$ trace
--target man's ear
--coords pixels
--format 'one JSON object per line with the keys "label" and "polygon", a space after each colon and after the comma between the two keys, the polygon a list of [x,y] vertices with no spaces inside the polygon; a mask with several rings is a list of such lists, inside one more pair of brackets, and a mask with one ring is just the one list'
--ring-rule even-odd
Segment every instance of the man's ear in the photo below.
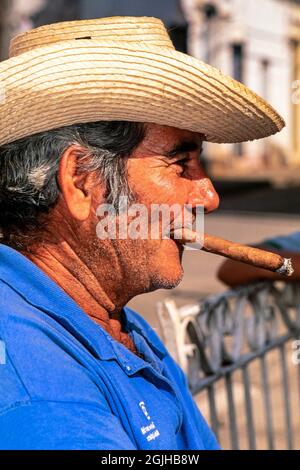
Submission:
{"label": "man's ear", "polygon": [[61,158],[58,174],[58,182],[66,204],[73,218],[79,221],[84,221],[89,217],[92,204],[92,190],[94,181],[94,174],[90,172],[78,174],[77,169],[78,156],[82,151],[83,149],[77,145],[70,145],[64,152]]}

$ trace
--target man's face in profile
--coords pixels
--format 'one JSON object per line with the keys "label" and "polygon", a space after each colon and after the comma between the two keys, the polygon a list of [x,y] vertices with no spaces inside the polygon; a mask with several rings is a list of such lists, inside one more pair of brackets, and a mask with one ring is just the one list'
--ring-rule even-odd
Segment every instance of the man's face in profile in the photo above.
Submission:
{"label": "man's face in profile", "polygon": [[[201,166],[200,157],[202,146],[202,135],[194,132],[183,130],[177,128],[152,124],[147,124],[144,138],[127,161],[127,168],[128,184],[135,197],[135,202],[141,205],[148,213],[147,237],[134,239],[129,236],[125,239],[99,240],[101,246],[110,244],[122,268],[125,277],[132,277],[140,284],[144,292],[160,288],[173,288],[181,281],[183,274],[181,263],[183,249],[182,244],[171,238],[163,238],[165,228],[162,220],[150,220],[151,208],[155,205],[163,205],[170,208],[177,206],[177,213],[170,213],[170,225],[183,210],[184,205],[194,206],[203,205],[205,212],[211,212],[218,207],[219,199],[210,180],[206,176]],[[133,220],[128,217],[128,221]]]}

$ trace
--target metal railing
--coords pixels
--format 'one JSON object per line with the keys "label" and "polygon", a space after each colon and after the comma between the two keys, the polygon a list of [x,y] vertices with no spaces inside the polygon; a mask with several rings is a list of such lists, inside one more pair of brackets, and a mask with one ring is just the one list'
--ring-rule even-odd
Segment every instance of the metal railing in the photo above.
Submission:
{"label": "metal railing", "polygon": [[210,297],[198,302],[180,307],[170,298],[158,304],[158,315],[167,349],[187,374],[191,390],[202,411],[206,408],[206,416],[223,448],[244,449],[300,448],[300,356],[299,352],[300,322],[300,284],[285,284],[280,282],[255,284]]}

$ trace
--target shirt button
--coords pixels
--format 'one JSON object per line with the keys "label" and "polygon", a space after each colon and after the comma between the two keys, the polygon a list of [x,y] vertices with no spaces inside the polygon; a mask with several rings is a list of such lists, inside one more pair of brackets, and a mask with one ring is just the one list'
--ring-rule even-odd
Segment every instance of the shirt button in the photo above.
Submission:
{"label": "shirt button", "polygon": [[131,371],[131,367],[130,366],[126,366],[126,369],[127,371]]}

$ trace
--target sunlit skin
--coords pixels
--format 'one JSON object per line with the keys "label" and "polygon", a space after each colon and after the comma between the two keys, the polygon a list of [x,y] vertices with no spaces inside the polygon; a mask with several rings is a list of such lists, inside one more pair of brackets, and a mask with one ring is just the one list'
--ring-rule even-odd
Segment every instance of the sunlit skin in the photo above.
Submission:
{"label": "sunlit skin", "polygon": [[[114,338],[135,352],[135,347],[127,333],[123,331],[121,311],[128,301],[137,295],[160,288],[173,288],[181,281],[183,274],[181,262],[183,248],[171,239],[145,240],[100,240],[96,234],[96,226],[99,220],[96,214],[97,207],[104,202],[104,187],[97,182],[94,174],[78,175],[76,171],[76,157],[79,148],[73,145],[64,152],[60,164],[58,180],[61,191],[61,196],[51,215],[50,221],[42,242],[31,247],[31,253],[24,253],[70,295],[86,314],[99,324]],[[127,161],[128,181],[130,188],[134,190],[138,202],[148,206],[152,203],[204,205],[206,213],[218,208],[219,200],[211,182],[206,176],[199,161],[203,135],[171,127],[149,124],[144,139]],[[174,147],[182,142],[192,144],[194,150],[167,156]]]}

